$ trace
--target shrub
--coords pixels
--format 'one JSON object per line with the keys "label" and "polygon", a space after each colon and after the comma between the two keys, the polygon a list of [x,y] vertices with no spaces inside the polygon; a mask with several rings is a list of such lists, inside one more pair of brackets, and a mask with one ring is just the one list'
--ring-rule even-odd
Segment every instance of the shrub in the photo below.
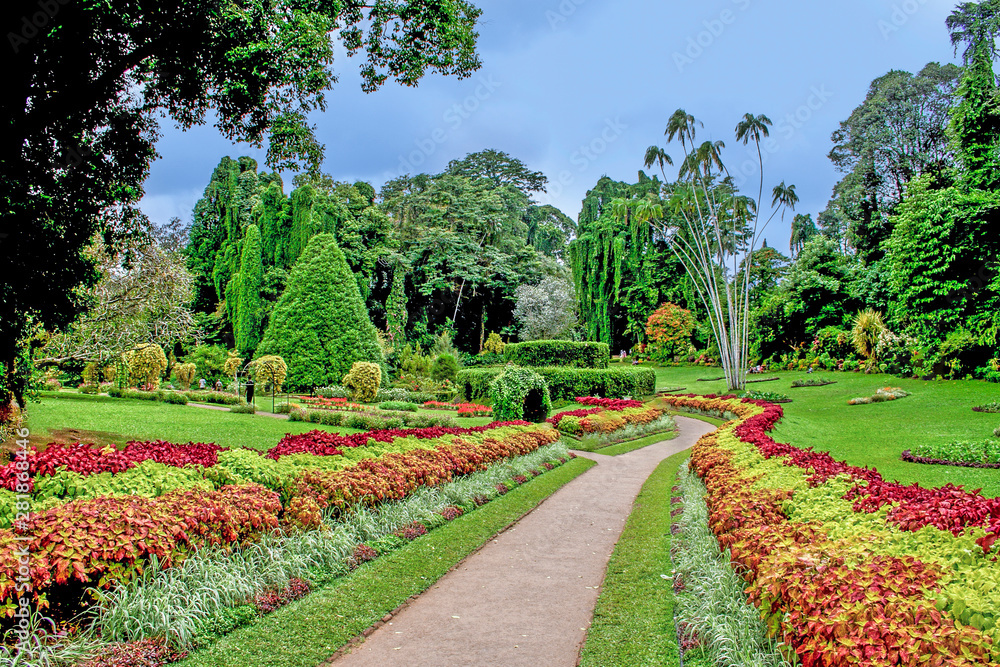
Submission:
{"label": "shrub", "polygon": [[84,382],[89,385],[97,385],[100,379],[98,366],[97,362],[91,362],[86,364],[81,374],[81,377]]}
{"label": "shrub", "polygon": [[512,421],[525,420],[537,423],[544,421],[552,408],[548,385],[543,377],[529,369],[515,366],[508,366],[490,384],[490,394],[493,401],[493,418],[498,421]]}
{"label": "shrub", "polygon": [[334,385],[332,386],[316,388],[314,392],[316,395],[325,398],[351,398],[351,392],[347,389],[339,385]]}
{"label": "shrub", "polygon": [[290,414],[292,411],[294,406],[290,403],[286,402],[281,402],[283,403],[278,403],[275,409],[276,414]]}
{"label": "shrub", "polygon": [[126,390],[120,387],[112,386],[107,391],[108,395],[114,398],[122,398],[125,396]]}
{"label": "shrub", "polygon": [[368,362],[380,367],[384,360],[377,334],[359,290],[357,280],[332,234],[322,233],[312,237],[291,271],[287,286],[274,308],[266,331],[257,352],[261,355],[281,355],[287,362],[287,385],[297,389],[314,386],[328,386],[348,374],[355,362]]}
{"label": "shrub", "polygon": [[58,391],[62,386],[61,381],[55,378],[50,378],[45,380],[44,386],[46,390],[51,391]]}
{"label": "shrub", "polygon": [[1000,402],[995,401],[990,403],[979,406],[974,407],[972,411],[987,413],[1000,413]]}
{"label": "shrub", "polygon": [[287,365],[282,357],[274,355],[261,356],[249,365],[249,370],[254,379],[255,383],[259,385],[270,385],[273,383],[275,393],[280,393],[287,374]]}
{"label": "shrub", "polygon": [[1000,426],[998,426],[993,432],[994,436],[999,437],[1000,437]]}
{"label": "shrub", "polygon": [[670,361],[679,355],[686,353],[691,345],[691,336],[696,326],[695,318],[690,311],[672,303],[663,303],[648,319],[646,326],[646,334],[649,341],[647,348],[651,358],[658,361]]}
{"label": "shrub", "polygon": [[129,373],[130,384],[140,384],[149,385],[155,388],[159,386],[160,379],[168,364],[166,357],[161,347],[156,344],[146,344],[126,353],[124,357]]}
{"label": "shrub", "polygon": [[245,402],[246,401],[240,401],[238,404],[234,405],[230,408],[230,412],[238,414],[255,414],[256,408],[254,404]]}
{"label": "shrub", "polygon": [[80,393],[84,394],[95,395],[99,392],[99,386],[91,384],[82,385],[79,389]]}
{"label": "shrub", "polygon": [[[600,396],[612,398],[633,397],[651,395],[655,392],[656,375],[654,369],[626,367],[610,369],[584,369],[557,367],[532,368],[547,381],[552,401],[572,401],[579,396]],[[489,400],[489,384],[505,369],[501,368],[463,369],[457,376],[458,392],[461,399],[467,401],[478,401]]]}
{"label": "shrub", "polygon": [[368,403],[375,401],[381,382],[381,369],[379,365],[360,361],[353,364],[349,373],[345,375],[342,382],[345,388],[351,390],[353,400]]}
{"label": "shrub", "polygon": [[174,392],[168,392],[164,395],[163,400],[164,402],[172,404],[185,405],[188,403],[188,399],[186,395],[182,393]]}
{"label": "shrub", "polygon": [[484,343],[483,349],[483,353],[486,353],[499,356],[503,354],[505,346],[505,344],[502,340],[499,334],[495,332],[491,332]]}
{"label": "shrub", "polygon": [[431,371],[431,377],[437,381],[446,380],[455,381],[459,368],[458,362],[454,356],[450,354],[442,354],[434,360]]}
{"label": "shrub", "polygon": [[485,352],[475,355],[464,353],[462,355],[462,366],[467,367],[497,366],[504,363],[502,354],[498,354],[490,352]]}
{"label": "shrub", "polygon": [[224,369],[228,354],[226,348],[220,345],[199,345],[189,354],[184,357],[182,361],[186,363],[194,363],[196,368],[194,378],[205,378],[208,383],[213,384],[218,380],[228,376]]}
{"label": "shrub", "polygon": [[414,403],[398,401],[386,401],[379,404],[378,407],[382,410],[404,411],[411,412],[417,412],[419,406]]}
{"label": "shrub", "polygon": [[189,390],[197,372],[197,366],[193,363],[179,363],[174,366],[174,372],[178,382],[182,390],[187,391]]}
{"label": "shrub", "polygon": [[504,350],[504,360],[508,363],[528,367],[567,367],[597,369],[607,369],[610,362],[610,350],[608,345],[603,343],[560,341],[533,341],[507,345]]}

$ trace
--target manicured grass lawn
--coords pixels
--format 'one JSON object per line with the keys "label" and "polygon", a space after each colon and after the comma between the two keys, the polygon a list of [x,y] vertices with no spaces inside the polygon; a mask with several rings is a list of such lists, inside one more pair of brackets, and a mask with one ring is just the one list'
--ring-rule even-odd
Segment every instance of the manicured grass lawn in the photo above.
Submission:
{"label": "manicured grass lawn", "polygon": [[[514,523],[562,486],[594,465],[592,461],[578,458],[439,528],[396,551],[363,566],[348,576],[266,616],[254,624],[237,630],[204,650],[196,651],[178,667],[247,667],[313,667],[327,659],[342,646],[413,596],[425,591],[454,566],[507,527]],[[406,656],[400,656],[402,665]]]}
{"label": "manicured grass lawn", "polygon": [[659,665],[669,666],[678,664],[678,651],[673,620],[674,600],[670,567],[670,492],[678,469],[691,453],[684,451],[664,460],[646,481],[612,555],[579,663],[584,667]]}
{"label": "manicured grass lawn", "polygon": [[[794,402],[782,405],[785,416],[771,435],[778,441],[829,452],[836,458],[857,466],[875,467],[886,479],[906,484],[918,483],[926,487],[936,487],[951,483],[970,489],[982,488],[984,496],[1000,497],[1000,471],[909,463],[900,460],[901,451],[922,443],[937,443],[955,440],[979,440],[992,437],[992,432],[1000,423],[1000,415],[972,412],[971,407],[1000,399],[1000,385],[978,381],[926,381],[901,379],[893,376],[822,372],[808,375],[802,372],[775,372],[781,381],[751,385],[751,388],[788,394]],[[852,406],[846,404],[850,398],[872,395],[879,387],[901,387],[913,395],[892,402]],[[658,383],[681,385],[691,376],[712,377],[715,369],[689,368],[664,368],[658,370]],[[725,381],[686,384],[691,393],[726,393]],[[836,380],[836,384],[819,387],[791,388],[792,380],[808,377],[824,377]]]}
{"label": "manicured grass lawn", "polygon": [[244,447],[265,450],[275,446],[286,433],[296,434],[318,429],[341,433],[354,433],[358,430],[283,420],[260,415],[244,415],[210,409],[149,401],[68,394],[74,398],[44,396],[41,403],[28,404],[28,424],[34,443],[45,444],[52,440],[123,444],[130,440],[165,440],[176,443],[197,442],[211,442],[228,447]]}

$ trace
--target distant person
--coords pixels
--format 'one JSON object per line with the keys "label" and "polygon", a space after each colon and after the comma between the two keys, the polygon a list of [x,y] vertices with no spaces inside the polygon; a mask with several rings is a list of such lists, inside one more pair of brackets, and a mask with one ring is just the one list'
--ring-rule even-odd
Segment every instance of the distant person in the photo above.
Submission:
{"label": "distant person", "polygon": [[246,387],[246,399],[247,403],[253,403],[255,386],[252,378],[247,380],[245,387]]}
{"label": "distant person", "polygon": [[223,388],[223,384],[219,378],[215,384],[215,390],[221,392]]}
{"label": "distant person", "polygon": [[199,382],[199,386],[200,390],[205,390],[206,388],[206,380],[205,378],[201,378]]}
{"label": "distant person", "polygon": [[623,348],[620,352],[620,362],[624,363],[626,356],[626,352]]}

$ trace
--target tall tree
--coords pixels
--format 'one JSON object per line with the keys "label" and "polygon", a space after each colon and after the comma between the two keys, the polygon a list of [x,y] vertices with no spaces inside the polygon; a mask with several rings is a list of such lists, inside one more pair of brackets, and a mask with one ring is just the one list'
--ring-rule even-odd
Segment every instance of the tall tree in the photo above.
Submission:
{"label": "tall tree", "polygon": [[261,237],[257,225],[248,225],[244,237],[239,272],[233,279],[236,283],[235,292],[237,300],[235,307],[234,334],[237,351],[246,358],[252,358],[263,332],[261,328],[263,320],[263,305],[261,295],[264,272],[262,258]]}
{"label": "tall tree", "polygon": [[[185,129],[203,123],[213,110],[217,127],[230,140],[268,146],[268,164],[281,169],[304,165],[316,169],[323,151],[307,122],[309,112],[326,107],[325,92],[335,79],[331,67],[335,38],[352,54],[362,51],[368,56],[361,69],[363,90],[375,90],[390,78],[404,85],[415,85],[428,70],[465,77],[478,68],[475,26],[481,12],[464,0],[444,2],[377,0],[373,3],[251,0],[242,3],[176,0],[154,3],[125,0],[112,3],[59,3],[57,26],[29,36],[9,33],[13,54],[0,108],[6,125],[0,145],[0,232],[6,235],[0,243],[0,365],[10,371],[33,320],[49,327],[64,327],[86,307],[76,288],[93,286],[100,277],[94,259],[83,251],[100,234],[113,251],[122,238],[143,231],[137,207],[155,150],[161,113]],[[38,2],[21,0],[7,7],[10,17],[38,14]],[[0,406],[21,397],[21,389],[5,381],[0,388]]]}
{"label": "tall tree", "polygon": [[311,239],[292,270],[287,288],[276,305],[266,332],[257,350],[258,356],[273,355],[281,356],[287,364],[286,385],[299,389],[340,383],[355,361],[384,364],[376,332],[357,287],[357,282],[332,234],[318,234]]}
{"label": "tall tree", "polygon": [[954,156],[948,135],[949,111],[962,72],[956,65],[929,63],[917,74],[894,70],[874,80],[865,99],[831,136],[835,145],[828,156],[845,178],[836,187],[824,220],[847,218],[848,237],[865,263],[872,263],[882,256],[881,244],[891,234],[890,217],[904,196],[907,183],[924,174],[946,177]]}
{"label": "tall tree", "polygon": [[819,233],[811,214],[796,214],[793,219],[791,228],[790,243],[790,250],[793,255],[798,254],[808,241]]}

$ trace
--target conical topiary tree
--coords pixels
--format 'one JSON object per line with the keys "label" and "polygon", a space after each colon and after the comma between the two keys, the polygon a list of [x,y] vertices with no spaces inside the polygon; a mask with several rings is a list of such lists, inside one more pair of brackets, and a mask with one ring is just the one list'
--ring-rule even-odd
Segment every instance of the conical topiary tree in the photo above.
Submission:
{"label": "conical topiary tree", "polygon": [[287,286],[275,307],[258,351],[259,355],[280,355],[287,364],[286,386],[301,390],[309,387],[338,384],[355,362],[362,361],[385,365],[376,331],[358,289],[356,280],[333,236],[329,234],[318,234],[311,239],[292,269]]}

